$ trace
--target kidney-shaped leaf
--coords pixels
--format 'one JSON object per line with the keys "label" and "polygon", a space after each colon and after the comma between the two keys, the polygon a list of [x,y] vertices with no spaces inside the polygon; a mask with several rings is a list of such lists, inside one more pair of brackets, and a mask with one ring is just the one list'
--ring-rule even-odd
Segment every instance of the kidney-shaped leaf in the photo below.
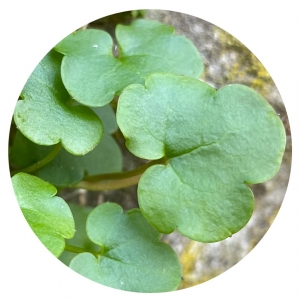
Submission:
{"label": "kidney-shaped leaf", "polygon": [[115,94],[121,91],[128,85],[132,83],[144,83],[146,76],[154,72],[164,72],[198,78],[201,74],[203,70],[203,65],[201,57],[194,45],[187,39],[183,36],[174,35],[174,28],[155,21],[145,20],[137,20],[129,26],[118,25],[116,29],[116,36],[119,48],[119,58],[114,58],[112,52],[113,42],[111,37],[106,32],[99,30],[91,29],[74,32],[55,46],[55,50],[65,55],[62,64],[62,78],[65,85],[70,94],[79,102],[91,106],[102,106],[110,102]]}
{"label": "kidney-shaped leaf", "polygon": [[17,126],[24,135],[34,142],[41,145],[54,145],[61,141],[64,148],[69,152],[76,155],[84,155],[93,149],[100,142],[103,132],[103,127],[101,121],[97,116],[90,108],[82,106],[70,106],[70,97],[65,89],[61,80],[60,71],[62,56],[58,53],[54,51],[50,51],[43,59],[35,69],[26,83],[22,91],[21,96],[24,100],[18,100],[14,113],[14,119]]}
{"label": "kidney-shaped leaf", "polygon": [[211,242],[222,240],[241,229],[248,222],[253,210],[253,196],[251,190],[245,185],[263,182],[273,177],[279,168],[285,147],[285,132],[282,122],[269,104],[256,92],[242,85],[229,85],[217,91],[205,83],[193,79],[172,75],[152,74],[146,81],[145,87],[141,85],[132,85],[127,87],[120,96],[117,114],[117,122],[126,139],[127,148],[137,156],[147,159],[167,158],[165,165],[153,165],[142,175],[138,188],[139,203],[143,213],[150,223],[164,233],[169,233],[176,229],[184,235],[198,241]]}
{"label": "kidney-shaped leaf", "polygon": [[93,255],[89,253],[83,253],[78,255],[71,261],[70,266],[73,270],[90,279],[104,285],[118,289],[136,292],[160,292],[169,291],[177,289],[181,279],[181,269],[176,254],[169,245],[158,241],[160,234],[146,220],[138,209],[133,209],[123,214],[122,208],[118,205],[113,203],[104,203],[93,210],[87,220],[87,233],[91,241],[101,246],[104,253],[97,258]]}
{"label": "kidney-shaped leaf", "polygon": [[57,192],[54,186],[34,176],[24,173],[19,173],[12,177],[12,182],[15,194],[20,207],[28,223],[34,232],[44,245],[57,257],[63,252],[65,245],[65,238],[68,239],[72,238],[75,232],[75,227],[73,217],[69,207],[61,197],[54,196]]}

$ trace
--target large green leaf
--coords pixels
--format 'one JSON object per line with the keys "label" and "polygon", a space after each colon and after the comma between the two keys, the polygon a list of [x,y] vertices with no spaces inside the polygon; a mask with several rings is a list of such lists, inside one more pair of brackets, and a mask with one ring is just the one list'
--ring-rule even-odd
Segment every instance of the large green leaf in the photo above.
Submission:
{"label": "large green leaf", "polygon": [[[75,223],[75,227],[76,231],[74,237],[71,239],[66,241],[66,244],[82,248],[88,251],[95,252],[99,252],[100,248],[99,246],[91,242],[87,235],[86,230],[86,221],[89,214],[93,209],[92,207],[80,206],[69,202],[69,206],[72,212]],[[59,260],[63,262],[64,264],[69,265],[71,260],[78,254],[71,252],[65,251],[60,255]]]}
{"label": "large green leaf", "polygon": [[57,257],[63,252],[65,245],[65,238],[68,239],[72,238],[75,232],[75,227],[72,214],[68,206],[62,198],[54,196],[57,192],[54,186],[34,176],[24,173],[19,173],[12,177],[12,183],[17,200],[24,215],[28,223],[34,232],[44,245]]}
{"label": "large green leaf", "polygon": [[155,21],[145,20],[137,20],[129,26],[118,25],[116,29],[116,36],[120,53],[118,58],[114,58],[112,52],[113,42],[111,37],[104,31],[92,29],[74,32],[55,46],[55,50],[65,55],[62,64],[62,78],[65,85],[70,94],[79,102],[91,106],[102,106],[110,102],[116,93],[120,92],[128,85],[132,83],[144,83],[145,77],[154,72],[161,72],[172,73],[197,78],[200,76],[203,70],[203,64],[200,56],[196,48],[189,40],[182,36],[174,35],[174,28]]}
{"label": "large green leaf", "polygon": [[147,159],[158,159],[165,156],[167,164],[151,166],[142,176],[138,188],[139,203],[142,211],[151,224],[164,233],[169,233],[176,229],[184,235],[198,241],[211,242],[222,240],[241,229],[248,221],[252,214],[254,202],[251,190],[245,185],[263,182],[273,177],[279,168],[285,147],[285,132],[282,122],[269,104],[256,92],[242,85],[229,85],[217,91],[205,83],[193,79],[172,75],[152,74],[146,81],[145,87],[141,85],[131,85],[125,89],[119,99],[117,115],[117,122],[126,139],[127,148],[136,156]]}
{"label": "large green leaf", "polygon": [[75,155],[84,155],[93,149],[100,141],[103,134],[103,127],[101,121],[97,116],[90,108],[82,106],[71,106],[70,101],[70,97],[65,89],[61,80],[60,69],[62,57],[60,54],[54,51],[50,51],[43,59],[35,69],[29,78],[24,87],[21,94],[22,99],[17,102],[14,114],[14,119],[17,126],[23,134],[35,143],[42,145],[54,145],[61,141],[62,145],[67,151]]}
{"label": "large green leaf", "polygon": [[[75,156],[62,149],[54,159],[46,165],[33,173],[33,174],[50,183],[58,187],[64,187],[72,185],[82,180],[85,175],[89,176],[108,173],[120,172],[122,169],[122,153],[114,138],[105,133],[100,143],[90,152],[83,156]],[[25,137],[18,131],[15,137],[14,142],[10,150],[10,162],[18,168],[25,168],[43,159],[53,148],[53,146],[41,146],[34,143]]]}
{"label": "large green leaf", "polygon": [[181,279],[181,271],[179,263],[175,253],[169,245],[158,241],[160,234],[145,219],[139,209],[133,209],[124,214],[122,213],[122,209],[119,205],[112,203],[104,203],[93,210],[87,220],[87,233],[90,239],[96,244],[101,246],[103,254],[97,258],[93,255],[89,253],[83,253],[78,255],[71,261],[70,266],[73,270],[90,279],[104,285],[123,290],[138,292],[160,292],[169,291],[177,289]]}

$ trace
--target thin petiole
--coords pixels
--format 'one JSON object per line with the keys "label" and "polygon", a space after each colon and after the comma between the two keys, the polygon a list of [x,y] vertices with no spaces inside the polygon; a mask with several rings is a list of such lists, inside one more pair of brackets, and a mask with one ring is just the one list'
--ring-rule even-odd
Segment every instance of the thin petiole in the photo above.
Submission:
{"label": "thin petiole", "polygon": [[138,183],[140,178],[145,171],[150,167],[156,164],[166,164],[167,160],[164,156],[163,158],[157,160],[151,161],[142,166],[130,171],[117,173],[103,174],[92,176],[86,177],[81,181],[71,187],[76,188],[80,188],[94,191],[107,190],[113,190],[122,188],[134,185]]}
{"label": "thin petiole", "polygon": [[86,250],[83,248],[71,245],[66,244],[64,250],[69,252],[78,253],[82,253],[87,252],[93,254],[97,259],[100,254],[101,256],[101,252],[99,252],[99,253],[88,250]]}
{"label": "thin petiole", "polygon": [[29,166],[22,169],[16,170],[11,172],[11,174],[12,176],[19,172],[32,173],[43,167],[52,161],[57,155],[61,149],[62,148],[61,143],[59,143],[55,145],[51,151],[47,156],[35,163]]}

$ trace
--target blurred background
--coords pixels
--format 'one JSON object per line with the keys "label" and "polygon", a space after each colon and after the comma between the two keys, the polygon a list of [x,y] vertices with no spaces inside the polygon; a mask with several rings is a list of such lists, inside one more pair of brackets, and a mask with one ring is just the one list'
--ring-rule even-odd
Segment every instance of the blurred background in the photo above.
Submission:
{"label": "blurred background", "polygon": [[[287,139],[286,149],[280,170],[274,178],[264,183],[251,186],[255,197],[255,209],[252,217],[247,225],[242,230],[226,240],[217,243],[205,244],[193,241],[175,232],[169,235],[163,235],[162,240],[171,245],[176,252],[181,262],[183,273],[183,279],[180,289],[191,287],[211,279],[221,274],[236,264],[252,250],[262,238],[270,227],[280,208],[287,188],[290,173],[292,148],[291,135],[288,118],[283,102],[273,80],[259,60],[243,44],[228,33],[210,23],[192,16],[170,11],[154,10],[138,10],[120,13],[96,20],[83,26],[83,28],[95,28],[105,30],[114,37],[115,25],[120,24],[129,24],[137,18],[142,18],[156,20],[174,27],[177,34],[184,35],[193,42],[202,56],[206,68],[200,79],[217,89],[224,85],[232,83],[238,83],[246,85],[260,93],[273,107],[280,117],[286,129]],[[71,205],[86,206],[86,214],[94,207],[106,201],[115,202],[121,205],[125,211],[138,206],[136,186],[114,191],[100,192],[67,189],[60,191],[59,195]],[[125,140],[119,130],[113,135],[123,152],[123,171],[131,170],[145,163],[142,159],[136,158],[125,148]],[[70,254],[64,253],[60,259],[66,264],[71,258]],[[115,108],[117,103],[114,101],[110,104]],[[78,216],[83,222],[86,216]],[[73,211],[75,216],[77,206],[74,206]],[[87,247],[92,247],[87,240]]]}

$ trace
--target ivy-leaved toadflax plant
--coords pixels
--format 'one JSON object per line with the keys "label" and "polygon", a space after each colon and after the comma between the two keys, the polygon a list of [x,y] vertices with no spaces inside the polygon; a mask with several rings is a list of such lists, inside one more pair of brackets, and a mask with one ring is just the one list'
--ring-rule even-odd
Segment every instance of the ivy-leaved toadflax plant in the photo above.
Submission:
{"label": "ivy-leaved toadflax plant", "polygon": [[[30,227],[49,251],[81,275],[106,286],[133,292],[166,292],[178,289],[182,279],[182,267],[174,250],[161,239],[162,234],[169,234],[175,231],[197,242],[209,243],[221,241],[242,229],[250,219],[254,208],[254,197],[249,185],[265,182],[278,173],[285,147],[286,138],[284,127],[276,112],[260,94],[244,85],[232,83],[217,90],[199,79],[204,69],[202,58],[195,46],[184,36],[175,34],[174,28],[158,22],[140,19],[129,25],[118,25],[115,32],[118,55],[113,55],[114,40],[107,32],[97,29],[78,30],[66,37],[48,52],[31,74],[22,91],[14,112],[9,156],[13,187],[20,207]],[[63,200],[63,193],[56,197],[57,189],[61,192],[66,188],[103,191],[123,188],[137,184],[138,208],[126,210],[116,203],[106,202],[90,208]],[[121,150],[120,136],[131,154],[146,161],[144,165],[122,172],[125,147]]]}

